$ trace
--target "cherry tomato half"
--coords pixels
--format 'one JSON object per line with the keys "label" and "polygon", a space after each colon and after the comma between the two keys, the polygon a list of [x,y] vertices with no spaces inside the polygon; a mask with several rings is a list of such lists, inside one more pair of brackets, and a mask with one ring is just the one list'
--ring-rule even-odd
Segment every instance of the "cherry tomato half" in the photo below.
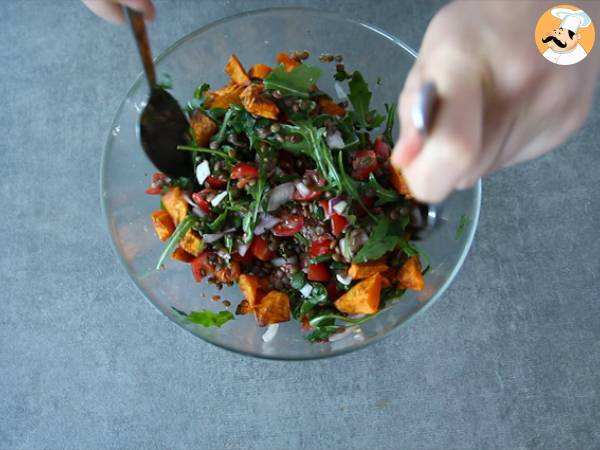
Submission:
{"label": "cherry tomato half", "polygon": [[207,194],[204,192],[208,190],[204,190],[202,191],[193,193],[191,196],[192,199],[200,209],[206,213],[209,213],[211,209],[210,203],[203,196]]}
{"label": "cherry tomato half", "polygon": [[348,220],[344,216],[337,214],[334,213],[331,217],[331,226],[332,234],[337,237],[338,236],[342,233],[348,224]]}
{"label": "cherry tomato half", "polygon": [[378,169],[379,165],[377,161],[377,157],[376,152],[372,150],[365,149],[357,152],[352,163],[353,170],[352,171],[352,177],[358,180],[362,181],[367,179],[370,173],[374,172]]}
{"label": "cherry tomato half", "polygon": [[210,274],[214,272],[215,267],[210,261],[214,254],[214,252],[210,251],[204,251],[191,262],[191,267],[194,278],[196,282],[201,282],[203,278],[206,274]]}
{"label": "cherry tomato half", "polygon": [[262,261],[269,261],[275,257],[276,253],[268,248],[268,244],[266,240],[260,236],[255,236],[251,244],[249,251],[253,255],[258,259]]}
{"label": "cherry tomato half", "polygon": [[331,254],[332,252],[330,246],[333,241],[332,239],[324,238],[312,241],[309,252],[310,257],[317,257],[322,255]]}
{"label": "cherry tomato half", "polygon": [[259,172],[257,168],[253,165],[249,163],[239,163],[232,167],[230,178],[233,179],[241,179],[252,180],[258,178]]}
{"label": "cherry tomato half", "polygon": [[389,159],[391,152],[390,146],[385,142],[382,136],[379,136],[375,141],[374,146],[374,150],[378,158],[382,160],[385,160]]}
{"label": "cherry tomato half", "polygon": [[224,189],[227,185],[227,181],[217,177],[210,175],[209,177],[208,175],[207,180],[206,180],[211,187],[217,189]]}
{"label": "cherry tomato half", "polygon": [[310,264],[308,268],[308,274],[307,278],[311,281],[319,281],[323,282],[331,280],[331,274],[327,267],[324,263],[318,263],[316,264]]}
{"label": "cherry tomato half", "polygon": [[158,195],[162,193],[162,187],[160,186],[153,186],[154,185],[151,186],[145,190],[145,193],[149,195]]}
{"label": "cherry tomato half", "polygon": [[233,253],[232,255],[232,259],[242,264],[243,265],[247,265],[251,263],[252,263],[253,257],[253,255],[249,248],[244,255],[245,256],[241,256],[238,252]]}
{"label": "cherry tomato half", "polygon": [[307,170],[304,175],[302,181],[308,190],[308,193],[301,193],[297,190],[294,191],[292,198],[297,201],[311,201],[316,199],[320,197],[323,193],[318,189],[325,186],[326,180],[320,176],[316,170]]}
{"label": "cherry tomato half", "polygon": [[278,223],[272,230],[274,235],[283,237],[292,236],[298,232],[303,228],[304,224],[304,220],[303,216],[297,215],[290,215],[281,218],[283,219]]}

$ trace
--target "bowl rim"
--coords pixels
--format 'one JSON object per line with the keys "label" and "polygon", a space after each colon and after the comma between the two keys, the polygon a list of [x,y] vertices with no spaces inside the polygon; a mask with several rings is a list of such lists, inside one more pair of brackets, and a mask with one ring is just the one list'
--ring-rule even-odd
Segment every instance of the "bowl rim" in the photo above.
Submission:
{"label": "bowl rim", "polygon": [[[480,178],[473,187],[475,194],[475,211],[469,227],[467,239],[457,262],[446,280],[438,289],[434,296],[424,305],[415,311],[401,318],[385,333],[348,347],[320,354],[291,356],[272,355],[251,351],[244,351],[229,345],[212,341],[200,335],[193,333],[182,324],[174,320],[158,307],[147,295],[118,248],[112,229],[107,208],[107,196],[103,193],[107,175],[106,168],[110,145],[114,137],[113,131],[118,125],[117,120],[132,93],[144,79],[144,75],[141,71],[131,85],[113,116],[103,147],[100,168],[100,198],[103,221],[110,238],[111,247],[131,280],[139,292],[154,309],[167,318],[172,323],[205,342],[219,348],[244,356],[250,356],[266,360],[285,361],[302,361],[315,360],[339,356],[365,348],[397,332],[402,326],[423,313],[439,300],[454,280],[460,270],[473,243],[480,216],[482,192],[482,182]],[[169,46],[153,59],[155,66],[167,57],[180,45],[209,30],[224,23],[230,22],[245,17],[281,11],[286,12],[312,13],[338,20],[342,20],[367,29],[394,43],[416,59],[418,53],[402,40],[374,25],[350,18],[336,12],[328,11],[310,7],[281,6],[257,9],[245,11],[216,20],[204,25],[182,37]]]}

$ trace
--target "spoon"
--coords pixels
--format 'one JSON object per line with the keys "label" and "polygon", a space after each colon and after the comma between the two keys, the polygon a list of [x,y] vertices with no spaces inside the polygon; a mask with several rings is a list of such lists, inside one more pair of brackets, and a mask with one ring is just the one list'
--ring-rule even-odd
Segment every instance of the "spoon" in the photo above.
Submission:
{"label": "spoon", "polygon": [[186,144],[186,135],[189,128],[189,124],[185,115],[178,103],[167,91],[158,86],[148,38],[142,14],[129,8],[125,8],[131,29],[135,38],[146,76],[150,89],[150,96],[140,118],[139,133],[142,146],[150,161],[162,172],[171,177],[193,176],[193,167],[190,153],[177,150],[177,145]]}

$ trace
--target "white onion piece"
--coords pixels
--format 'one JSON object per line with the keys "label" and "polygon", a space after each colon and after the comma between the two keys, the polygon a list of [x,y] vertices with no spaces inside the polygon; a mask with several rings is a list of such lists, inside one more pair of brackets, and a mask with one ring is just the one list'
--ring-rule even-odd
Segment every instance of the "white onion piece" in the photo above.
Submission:
{"label": "white onion piece", "polygon": [[270,191],[267,209],[269,211],[273,211],[277,209],[282,205],[291,199],[294,192],[294,183],[290,182],[281,184],[275,187]]}
{"label": "white onion piece", "polygon": [[282,220],[272,215],[266,214],[262,214],[260,222],[257,225],[254,230],[254,235],[261,235],[267,230],[271,229]]}
{"label": "white onion piece", "polygon": [[347,205],[347,202],[345,201],[341,201],[334,206],[333,207],[334,212],[340,215],[343,214],[344,211]]}
{"label": "white onion piece", "polygon": [[193,207],[196,207],[197,205],[189,196],[187,193],[184,193],[183,196],[187,203]]}
{"label": "white onion piece", "polygon": [[237,251],[240,256],[243,257],[247,252],[250,246],[251,245],[247,244],[240,243],[237,247]]}
{"label": "white onion piece", "polygon": [[265,342],[270,342],[275,336],[278,330],[279,324],[273,324],[268,326],[266,331],[262,336],[262,340]]}
{"label": "white onion piece", "polygon": [[223,191],[215,196],[211,201],[211,205],[215,207],[219,205],[222,200],[228,195],[227,191]]}
{"label": "white onion piece", "polygon": [[336,278],[340,283],[344,285],[348,285],[351,284],[353,278],[348,275],[344,275],[346,276],[340,274],[336,274]]}
{"label": "white onion piece", "polygon": [[343,101],[348,100],[347,94],[340,83],[336,82],[334,84],[334,88],[339,99]]}
{"label": "white onion piece", "polygon": [[281,257],[276,257],[278,258],[273,258],[270,262],[273,266],[277,267],[281,267],[287,264],[287,260],[286,259]]}
{"label": "white onion piece", "polygon": [[305,184],[301,182],[297,182],[295,185],[296,190],[297,190],[302,197],[306,197],[312,193],[312,192]]}
{"label": "white onion piece", "polygon": [[303,297],[308,297],[311,293],[313,289],[313,288],[310,284],[306,283],[300,290],[300,294],[301,293]]}
{"label": "white onion piece", "polygon": [[223,237],[225,233],[223,232],[219,232],[221,233],[205,234],[202,237],[205,243],[209,243],[207,244],[213,243],[219,240]]}
{"label": "white onion piece", "polygon": [[327,145],[328,145],[330,149],[340,149],[344,148],[345,144],[343,140],[340,132],[336,130],[333,134],[328,132],[326,138]]}
{"label": "white onion piece", "polygon": [[206,213],[198,207],[194,206],[192,209],[192,213],[197,216],[200,217],[205,217],[206,215]]}
{"label": "white onion piece", "polygon": [[354,241],[355,245],[360,246],[362,246],[369,238],[366,232],[362,231],[361,233],[356,236]]}
{"label": "white onion piece", "polygon": [[201,186],[211,173],[209,164],[207,160],[205,160],[196,167],[196,171],[195,172],[197,180]]}

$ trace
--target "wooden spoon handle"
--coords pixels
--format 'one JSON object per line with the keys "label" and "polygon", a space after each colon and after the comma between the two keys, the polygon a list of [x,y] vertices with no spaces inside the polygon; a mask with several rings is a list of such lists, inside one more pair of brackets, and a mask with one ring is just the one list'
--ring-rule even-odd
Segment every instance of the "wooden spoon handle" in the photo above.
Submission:
{"label": "wooden spoon handle", "polygon": [[129,23],[137,44],[138,49],[144,68],[145,73],[151,90],[153,90],[156,86],[156,77],[151,50],[142,14],[130,8],[125,8]]}

